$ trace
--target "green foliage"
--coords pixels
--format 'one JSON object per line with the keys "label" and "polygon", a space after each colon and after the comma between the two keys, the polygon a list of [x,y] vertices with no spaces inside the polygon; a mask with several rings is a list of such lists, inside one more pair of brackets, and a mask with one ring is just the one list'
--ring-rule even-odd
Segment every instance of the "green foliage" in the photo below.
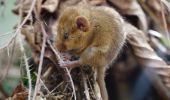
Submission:
{"label": "green foliage", "polygon": [[[31,76],[32,86],[34,89],[35,86],[37,77],[35,72],[31,71]],[[27,76],[25,75],[20,77],[22,78],[21,79],[24,85],[24,86],[28,87],[29,86],[28,82],[29,80]]]}

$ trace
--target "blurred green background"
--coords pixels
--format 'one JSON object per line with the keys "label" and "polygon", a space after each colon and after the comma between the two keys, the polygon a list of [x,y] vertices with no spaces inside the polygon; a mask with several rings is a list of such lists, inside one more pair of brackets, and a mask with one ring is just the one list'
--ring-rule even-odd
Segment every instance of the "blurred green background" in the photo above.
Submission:
{"label": "blurred green background", "polygon": [[[19,17],[15,15],[12,12],[13,7],[14,9],[14,4],[16,0],[4,0],[6,1],[4,5],[0,5],[0,36],[1,36],[6,33],[12,32],[14,30],[13,28],[17,23],[19,21]],[[2,81],[1,86],[8,95],[11,95],[12,92],[14,88],[15,88],[19,81],[20,75],[19,66],[20,66],[21,55],[18,55],[19,51],[18,51],[14,54],[15,56],[13,57],[15,61],[12,64],[8,73],[8,75],[5,79],[5,80]],[[9,60],[10,56],[8,56],[7,50],[8,52],[7,48],[3,48],[5,49],[0,50],[0,70],[1,68],[0,75],[0,80],[4,74],[6,70],[7,63]],[[1,100],[2,96],[1,91],[0,92],[0,100]],[[9,51],[11,51],[11,46],[8,47]],[[4,39],[2,38],[0,38],[0,39]],[[15,33],[10,33],[13,34]],[[20,60],[18,60],[19,58]],[[17,62],[19,63],[16,63]]]}
{"label": "blurred green background", "polygon": [[15,0],[6,0],[6,2],[5,6],[0,5],[0,34],[7,33],[7,32],[11,32],[14,26],[16,25],[17,21],[19,21],[19,17],[18,17],[12,13],[12,8],[14,8],[14,4]]}

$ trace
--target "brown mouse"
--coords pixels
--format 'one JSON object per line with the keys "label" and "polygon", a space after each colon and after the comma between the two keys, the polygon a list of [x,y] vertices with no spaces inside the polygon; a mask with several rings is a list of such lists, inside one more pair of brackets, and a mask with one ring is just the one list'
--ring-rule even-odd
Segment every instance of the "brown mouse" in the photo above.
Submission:
{"label": "brown mouse", "polygon": [[101,6],[97,7],[87,6],[72,6],[74,7],[69,7],[64,10],[61,14],[58,21],[57,25],[53,26],[57,28],[57,33],[54,44],[59,51],[62,52],[66,52],[71,54],[72,55],[77,55],[81,58],[77,59],[79,60],[60,63],[61,66],[66,67],[74,67],[78,65],[88,65],[92,66],[95,70],[97,74],[96,78],[100,88],[101,94],[103,100],[108,100],[107,90],[106,90],[104,78],[105,76],[105,72],[109,65],[110,64],[114,61],[122,47],[125,41],[126,35],[123,29],[123,26],[124,22],[122,18],[114,9],[107,7]]}

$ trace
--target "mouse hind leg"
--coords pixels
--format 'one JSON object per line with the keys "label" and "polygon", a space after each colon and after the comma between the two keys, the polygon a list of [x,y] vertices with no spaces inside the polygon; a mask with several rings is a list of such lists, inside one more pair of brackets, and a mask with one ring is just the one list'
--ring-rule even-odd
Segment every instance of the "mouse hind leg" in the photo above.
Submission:
{"label": "mouse hind leg", "polygon": [[100,67],[97,69],[97,81],[99,85],[102,98],[102,100],[108,100],[108,95],[105,83],[105,78],[104,80],[105,76],[105,73],[106,67],[102,67],[104,66]]}

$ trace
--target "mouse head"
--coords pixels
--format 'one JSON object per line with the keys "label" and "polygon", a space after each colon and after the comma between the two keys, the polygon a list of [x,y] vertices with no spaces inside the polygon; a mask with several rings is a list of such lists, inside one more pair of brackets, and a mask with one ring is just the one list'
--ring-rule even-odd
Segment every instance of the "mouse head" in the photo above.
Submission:
{"label": "mouse head", "polygon": [[59,51],[64,52],[68,52],[68,51],[77,53],[80,52],[86,47],[87,43],[87,39],[89,32],[90,34],[90,29],[89,31],[90,24],[87,17],[80,15],[77,9],[68,9],[62,13],[60,17],[58,22],[57,29],[56,45]]}

